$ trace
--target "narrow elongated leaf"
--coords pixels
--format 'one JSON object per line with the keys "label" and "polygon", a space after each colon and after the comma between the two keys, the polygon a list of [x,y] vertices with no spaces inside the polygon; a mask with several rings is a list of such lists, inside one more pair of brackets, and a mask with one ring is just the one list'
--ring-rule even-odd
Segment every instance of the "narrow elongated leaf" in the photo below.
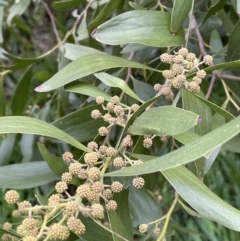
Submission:
{"label": "narrow elongated leaf", "polygon": [[55,1],[52,5],[54,9],[59,10],[63,10],[65,11],[69,9],[77,7],[77,6],[85,1],[86,0],[64,0],[60,1]]}
{"label": "narrow elongated leaf", "polygon": [[28,94],[29,88],[31,81],[32,71],[32,67],[29,67],[27,71],[24,74],[22,78],[17,86],[14,94],[13,97],[11,105],[13,114],[16,115],[21,115],[24,110],[25,107],[28,100]]}
{"label": "narrow elongated leaf", "polygon": [[71,136],[79,141],[83,142],[86,141],[93,140],[98,133],[98,129],[102,126],[107,126],[105,125],[109,124],[101,119],[94,120],[96,119],[92,119],[91,114],[92,110],[97,109],[102,113],[105,113],[100,105],[95,105],[87,107],[86,107],[72,113],[61,118],[60,118],[51,124],[62,130]]}
{"label": "narrow elongated leaf", "polygon": [[240,132],[240,117],[237,118],[218,128],[205,135],[190,143],[185,146],[178,149],[174,151],[145,163],[135,166],[116,171],[114,172],[106,173],[105,176],[130,176],[151,173],[161,171],[179,166],[193,161],[206,154],[212,150],[227,142],[229,140],[235,136]]}
{"label": "narrow elongated leaf", "polygon": [[75,60],[85,55],[87,55],[97,53],[104,54],[104,53],[96,49],[85,46],[74,44],[67,43],[63,45],[65,46],[64,47],[65,51],[64,57],[71,60]]}
{"label": "narrow elongated leaf", "polygon": [[5,93],[3,83],[3,79],[1,75],[0,80],[0,116],[4,116],[6,111],[6,106]]}
{"label": "narrow elongated leaf", "polygon": [[167,179],[170,183],[186,202],[191,206],[200,214],[205,217],[233,230],[240,231],[240,211],[225,202],[216,195],[209,189],[194,175],[188,170],[184,166],[163,171],[163,174]]}
{"label": "narrow elongated leaf", "polygon": [[203,24],[208,18],[221,10],[224,6],[226,4],[226,0],[219,0],[219,1],[213,4],[208,10],[206,14],[202,23]]}
{"label": "narrow elongated leaf", "polygon": [[64,87],[64,90],[71,92],[77,93],[93,97],[97,98],[96,97],[100,96],[104,97],[104,100],[109,101],[111,100],[111,96],[106,93],[106,92],[91,84],[85,83],[74,82],[69,84]]}
{"label": "narrow elongated leaf", "polygon": [[238,34],[240,30],[240,20],[238,20],[238,21],[235,25],[230,35],[228,44],[228,48],[226,60],[228,61],[239,60],[240,58],[240,35]]}
{"label": "narrow elongated leaf", "polygon": [[90,150],[75,139],[56,127],[50,124],[40,120],[29,117],[16,116],[14,117],[8,116],[6,117],[0,117],[0,133],[24,133],[33,134],[51,137],[64,141],[84,151],[89,152]]}
{"label": "narrow elongated leaf", "polygon": [[164,106],[160,107],[152,108],[146,111],[141,115],[140,115],[129,129],[129,133],[140,135],[154,134],[161,135],[175,135],[186,131],[196,125],[198,121],[199,116],[192,112],[181,109],[176,107],[168,106]]}
{"label": "narrow elongated leaf", "polygon": [[[128,193],[129,191],[125,189],[125,190],[118,194],[114,194],[114,200],[118,203],[118,207],[116,211],[108,211],[108,215],[109,221],[111,228],[111,230],[128,240],[131,241],[133,237],[132,229],[132,225],[129,211],[128,200]],[[113,234],[113,237],[115,241],[122,241],[123,239],[118,236]]]}
{"label": "narrow elongated leaf", "polygon": [[143,102],[131,89],[122,79],[116,77],[106,73],[102,72],[100,73],[94,74],[94,76],[95,76],[105,84],[112,87],[116,87],[121,89],[124,92],[135,99],[141,102]]}
{"label": "narrow elongated leaf", "polygon": [[54,155],[50,154],[46,147],[43,145],[39,143],[38,142],[38,147],[44,160],[45,160],[52,171],[54,173],[59,177],[61,177],[61,176],[64,172],[68,172],[68,168],[66,164],[64,163],[63,159]]}
{"label": "narrow elongated leaf", "polygon": [[0,43],[3,43],[3,36],[2,27],[3,23],[4,11],[4,7],[2,6],[0,6]]}
{"label": "narrow elongated leaf", "polygon": [[58,179],[57,177],[51,170],[48,166],[46,162],[40,161],[36,161],[38,162],[33,162],[9,165],[0,167],[0,188],[4,188],[25,189],[40,186],[46,184],[50,182]]}
{"label": "narrow elongated leaf", "polygon": [[143,44],[148,46],[159,47],[163,47],[183,45],[185,43],[183,30],[182,29],[175,35],[171,34],[170,29],[170,24],[171,16],[169,13],[157,11],[147,10],[134,10],[122,14],[115,17],[101,25],[97,29],[93,36],[98,41],[106,44],[115,45],[120,45],[124,44],[133,43]]}
{"label": "narrow elongated leaf", "polygon": [[113,12],[121,5],[124,3],[124,0],[117,0],[119,1],[114,0],[110,0],[104,7],[97,16],[98,17],[94,18],[92,22],[91,21],[88,27],[90,32],[91,31],[108,19],[108,18],[112,16]]}
{"label": "narrow elongated leaf", "polygon": [[34,89],[38,92],[46,92],[58,88],[78,79],[89,75],[102,70],[120,67],[135,68],[149,69],[151,70],[158,71],[142,64],[126,59],[109,55],[103,53],[91,54],[83,56],[75,60],[66,66],[62,69],[46,82]]}
{"label": "narrow elongated leaf", "polygon": [[184,22],[187,17],[189,12],[191,9],[193,2],[193,0],[174,0],[173,8],[171,16],[171,31],[172,33],[176,33],[181,29]]}
{"label": "narrow elongated leaf", "polygon": [[0,166],[3,166],[8,164],[11,156],[13,152],[13,150],[15,146],[14,144],[16,139],[16,134],[11,134],[7,135],[2,141],[1,139],[0,150],[1,155],[0,158]]}

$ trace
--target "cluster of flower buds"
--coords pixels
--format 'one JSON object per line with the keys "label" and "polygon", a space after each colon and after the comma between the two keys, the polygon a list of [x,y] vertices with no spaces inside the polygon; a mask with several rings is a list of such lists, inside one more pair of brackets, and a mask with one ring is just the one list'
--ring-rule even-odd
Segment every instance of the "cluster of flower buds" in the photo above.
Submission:
{"label": "cluster of flower buds", "polygon": [[[162,72],[163,77],[166,79],[166,83],[163,85],[157,83],[154,87],[155,91],[161,92],[168,100],[172,100],[174,98],[174,94],[171,88],[179,89],[183,88],[187,89],[193,93],[200,93],[200,87],[199,85],[206,76],[206,72],[204,70],[200,70],[199,66],[203,64],[209,65],[213,65],[213,60],[212,56],[208,55],[204,56],[203,61],[200,62],[194,53],[188,52],[188,48],[182,48],[176,52],[172,55],[165,53],[160,56],[162,62],[170,64],[170,69]],[[187,79],[187,75],[194,72],[195,76],[188,83]]]}

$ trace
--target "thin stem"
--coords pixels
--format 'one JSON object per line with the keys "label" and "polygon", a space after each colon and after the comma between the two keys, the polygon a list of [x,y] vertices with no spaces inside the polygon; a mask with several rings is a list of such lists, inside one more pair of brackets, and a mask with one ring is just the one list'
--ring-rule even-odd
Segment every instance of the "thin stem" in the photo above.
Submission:
{"label": "thin stem", "polygon": [[51,21],[51,22],[55,36],[59,44],[60,41],[61,43],[61,41],[57,28],[54,18],[54,17],[47,3],[46,4],[44,0],[42,0],[42,3],[48,14]]}
{"label": "thin stem", "polygon": [[177,203],[178,199],[178,194],[175,190],[175,197],[173,202],[167,214],[166,215],[166,219],[161,233],[157,240],[158,241],[164,240],[163,239],[164,237],[167,229],[170,218],[173,211]]}
{"label": "thin stem", "polygon": [[210,96],[214,85],[216,80],[216,76],[217,75],[213,74],[211,79],[210,84],[208,88],[207,95],[206,93],[206,98],[207,100]]}

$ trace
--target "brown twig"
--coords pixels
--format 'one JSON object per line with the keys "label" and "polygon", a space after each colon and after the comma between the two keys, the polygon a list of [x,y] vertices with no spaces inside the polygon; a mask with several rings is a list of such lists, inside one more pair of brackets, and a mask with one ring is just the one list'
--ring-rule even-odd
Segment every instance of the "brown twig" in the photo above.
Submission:
{"label": "brown twig", "polygon": [[213,74],[210,82],[208,90],[206,95],[206,99],[208,99],[210,96],[214,85],[216,80],[216,76],[217,75]]}

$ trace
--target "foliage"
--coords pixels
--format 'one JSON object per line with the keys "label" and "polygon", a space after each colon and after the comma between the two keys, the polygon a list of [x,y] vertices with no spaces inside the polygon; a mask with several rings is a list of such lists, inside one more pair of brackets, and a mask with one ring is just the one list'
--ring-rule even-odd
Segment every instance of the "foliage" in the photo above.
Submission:
{"label": "foliage", "polygon": [[0,204],[0,232],[3,240],[105,240],[109,241],[132,240],[187,240],[191,241],[206,240],[236,240],[240,238],[239,184],[239,142],[240,120],[238,116],[240,97],[239,80],[240,53],[239,28],[239,1],[213,0],[190,0],[180,1],[138,0],[134,1],[112,0],[87,0],[40,1],[20,0],[16,1],[0,1],[0,59],[0,131],[1,135],[0,178],[1,195]]}

